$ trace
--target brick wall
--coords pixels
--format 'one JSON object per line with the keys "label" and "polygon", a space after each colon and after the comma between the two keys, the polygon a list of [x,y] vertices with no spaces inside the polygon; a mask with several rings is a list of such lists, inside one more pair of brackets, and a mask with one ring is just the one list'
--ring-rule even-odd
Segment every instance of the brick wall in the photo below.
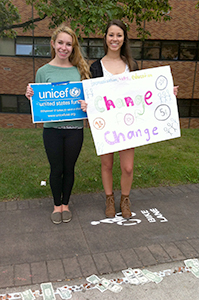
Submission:
{"label": "brick wall", "polygon": [[171,21],[163,22],[158,23],[154,21],[145,24],[147,30],[151,31],[151,39],[160,39],[166,40],[164,39],[173,40],[198,40],[199,24],[199,10],[196,9],[197,0],[170,0],[169,2],[172,9],[169,15],[171,17]]}
{"label": "brick wall", "polygon": [[31,115],[27,114],[14,114],[4,113],[0,113],[0,127],[3,128],[30,128],[41,127],[44,125],[42,124],[38,124],[36,125],[32,123]]}
{"label": "brick wall", "polygon": [[183,128],[193,128],[191,129],[195,128],[199,128],[199,119],[195,118],[191,119],[185,118],[181,118],[180,121],[180,127]]}

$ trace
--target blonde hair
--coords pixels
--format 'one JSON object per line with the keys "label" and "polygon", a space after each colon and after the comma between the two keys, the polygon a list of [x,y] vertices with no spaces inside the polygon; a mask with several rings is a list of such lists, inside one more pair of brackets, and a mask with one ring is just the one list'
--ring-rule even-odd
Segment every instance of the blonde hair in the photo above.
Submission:
{"label": "blonde hair", "polygon": [[[74,31],[70,28],[64,24],[62,24],[54,31],[51,37],[51,41],[55,42],[59,33],[63,32],[69,34],[72,38],[72,45],[73,49],[71,54],[69,58],[69,62],[70,61],[72,65],[77,67],[81,77],[81,80],[90,78],[91,77],[88,64],[87,63],[85,60],[81,51],[80,45],[78,41],[77,37]],[[51,57],[54,58],[55,56],[55,50],[51,44]]]}

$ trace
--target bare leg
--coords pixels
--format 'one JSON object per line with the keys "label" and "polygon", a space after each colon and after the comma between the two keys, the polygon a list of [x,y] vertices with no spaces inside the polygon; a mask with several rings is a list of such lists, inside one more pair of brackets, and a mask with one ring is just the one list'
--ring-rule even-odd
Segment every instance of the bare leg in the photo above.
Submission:
{"label": "bare leg", "polygon": [[113,178],[112,174],[113,162],[114,154],[112,153],[110,154],[108,154],[101,156],[101,168],[102,180],[106,196],[106,208],[105,213],[106,217],[113,218],[115,215],[115,204],[113,192]]}
{"label": "bare leg", "polygon": [[113,164],[114,154],[112,153],[108,154],[106,154],[101,156],[101,169],[102,181],[104,188],[106,196],[107,195],[112,195],[113,189],[113,179],[112,172]]}
{"label": "bare leg", "polygon": [[134,155],[134,149],[132,148],[130,149],[124,150],[119,152],[120,158],[120,164],[122,173],[121,178],[121,193],[124,195],[129,195],[131,188],[133,180],[133,173]]}

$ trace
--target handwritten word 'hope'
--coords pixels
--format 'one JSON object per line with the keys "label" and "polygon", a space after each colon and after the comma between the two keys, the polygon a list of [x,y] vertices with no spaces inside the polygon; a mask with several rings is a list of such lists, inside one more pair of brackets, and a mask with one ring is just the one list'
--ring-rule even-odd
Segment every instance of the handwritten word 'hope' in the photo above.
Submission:
{"label": "handwritten word 'hope'", "polygon": [[[97,110],[97,111],[101,112],[101,113],[105,111],[105,109],[110,110],[111,106],[113,108],[120,108],[125,106],[129,107],[130,105],[133,106],[134,106],[134,102],[132,98],[130,97],[124,97],[124,100],[123,100],[119,98],[115,100],[115,102],[109,99],[109,101],[105,95],[104,97],[98,96],[97,98],[96,96],[94,103],[95,103],[95,107]],[[152,97],[152,93],[153,92],[149,91],[145,93],[144,97],[140,95],[137,95],[135,98],[135,102],[136,104],[140,104],[140,101],[144,103],[144,101],[147,105],[151,105],[152,103],[153,102],[148,103],[148,100]],[[105,108],[103,106],[104,106],[105,103]],[[100,102],[103,101],[102,103]]]}

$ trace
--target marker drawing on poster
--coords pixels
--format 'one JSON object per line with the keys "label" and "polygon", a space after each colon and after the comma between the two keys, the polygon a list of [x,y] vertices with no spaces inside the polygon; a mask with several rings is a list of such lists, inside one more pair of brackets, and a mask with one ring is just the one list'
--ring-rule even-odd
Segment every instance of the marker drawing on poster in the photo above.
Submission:
{"label": "marker drawing on poster", "polygon": [[82,81],[85,100],[88,104],[87,109],[87,113],[97,153],[97,155],[101,155],[131,148],[170,139],[180,137],[180,126],[176,98],[173,92],[173,81],[170,68],[169,66],[160,67],[131,72],[124,75],[115,75],[109,79],[102,77]]}

